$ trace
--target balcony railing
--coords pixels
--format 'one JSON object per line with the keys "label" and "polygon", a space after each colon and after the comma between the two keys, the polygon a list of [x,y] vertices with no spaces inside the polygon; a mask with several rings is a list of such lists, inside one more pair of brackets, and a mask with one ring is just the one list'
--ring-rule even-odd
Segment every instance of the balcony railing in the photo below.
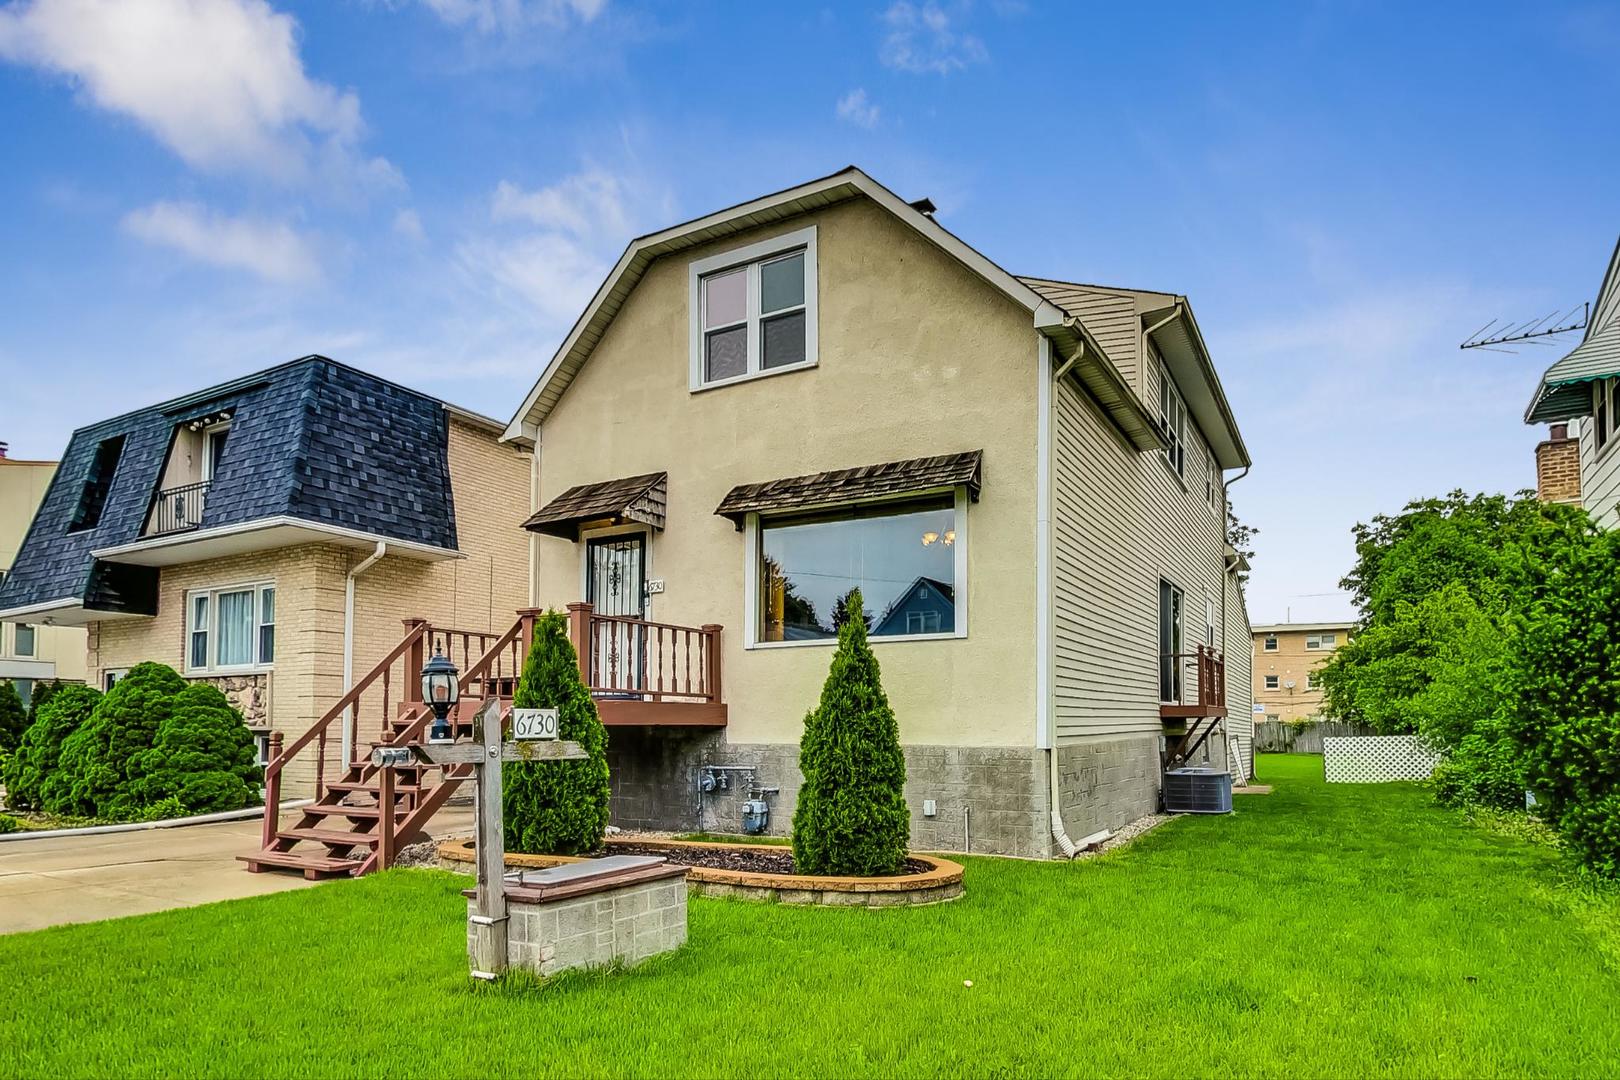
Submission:
{"label": "balcony railing", "polygon": [[1161,718],[1172,719],[1223,717],[1227,715],[1225,665],[1223,653],[1211,646],[1198,645],[1192,653],[1165,654],[1161,659]]}
{"label": "balcony railing", "polygon": [[197,529],[202,523],[210,481],[196,483],[160,490],[156,498],[148,535],[161,535]]}

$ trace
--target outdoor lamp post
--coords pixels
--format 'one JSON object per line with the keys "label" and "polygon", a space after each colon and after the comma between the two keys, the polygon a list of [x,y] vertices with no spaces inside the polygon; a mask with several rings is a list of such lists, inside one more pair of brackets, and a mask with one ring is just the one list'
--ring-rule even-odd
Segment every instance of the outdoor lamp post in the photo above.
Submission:
{"label": "outdoor lamp post", "polygon": [[421,674],[421,683],[423,698],[433,710],[435,719],[430,729],[428,742],[436,744],[453,742],[453,733],[446,717],[459,699],[459,671],[453,663],[441,653],[436,652],[423,668]]}

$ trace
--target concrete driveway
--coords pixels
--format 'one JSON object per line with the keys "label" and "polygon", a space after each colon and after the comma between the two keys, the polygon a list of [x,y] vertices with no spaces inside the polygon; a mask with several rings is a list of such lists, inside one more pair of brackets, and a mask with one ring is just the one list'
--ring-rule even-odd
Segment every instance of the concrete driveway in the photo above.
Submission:
{"label": "concrete driveway", "polygon": [[[261,820],[93,835],[49,837],[0,843],[0,934],[31,930],[62,924],[94,921],[301,888],[313,883],[291,873],[248,873],[236,857],[258,849]],[[431,822],[436,836],[471,834],[472,808],[446,807]]]}

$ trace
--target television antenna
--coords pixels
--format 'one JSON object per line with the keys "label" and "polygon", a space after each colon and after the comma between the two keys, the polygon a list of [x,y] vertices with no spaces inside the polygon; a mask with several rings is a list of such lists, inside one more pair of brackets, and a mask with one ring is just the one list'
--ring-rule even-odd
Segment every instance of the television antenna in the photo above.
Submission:
{"label": "television antenna", "polygon": [[1590,320],[1590,303],[1584,303],[1560,314],[1556,311],[1541,318],[1520,323],[1500,322],[1494,319],[1468,337],[1458,348],[1465,350],[1476,349],[1514,354],[1518,350],[1501,346],[1522,344],[1545,345],[1555,344],[1546,338],[1585,328]]}

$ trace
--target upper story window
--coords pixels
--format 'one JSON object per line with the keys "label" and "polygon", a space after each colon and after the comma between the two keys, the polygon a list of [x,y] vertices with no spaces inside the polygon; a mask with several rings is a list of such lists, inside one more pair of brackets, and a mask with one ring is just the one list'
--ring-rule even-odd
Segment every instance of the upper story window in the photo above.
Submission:
{"label": "upper story window", "polygon": [[13,644],[13,655],[18,658],[32,658],[36,656],[36,630],[31,624],[17,624],[14,629]]}
{"label": "upper story window", "polygon": [[1206,448],[1205,453],[1206,468],[1205,477],[1206,500],[1211,508],[1219,512],[1221,505],[1221,473],[1220,466],[1212,450]]}
{"label": "upper story window", "polygon": [[255,670],[267,668],[273,664],[275,645],[275,586],[270,583],[258,583],[187,593],[186,671],[190,673]]}
{"label": "upper story window", "polygon": [[1160,419],[1161,431],[1167,443],[1164,451],[1167,460],[1178,476],[1185,476],[1185,447],[1186,407],[1165,366],[1161,363],[1159,367],[1161,395],[1161,412]]}
{"label": "upper story window", "polygon": [[118,435],[100,442],[93,458],[82,489],[80,499],[68,529],[72,532],[87,530],[97,525],[107,498],[125,442],[125,435]]}
{"label": "upper story window", "polygon": [[1279,676],[1275,675],[1265,675],[1265,689],[1279,689]]}
{"label": "upper story window", "polygon": [[1279,647],[1278,640],[1276,634],[1267,634],[1263,640],[1263,651],[1268,652],[1277,652]]}
{"label": "upper story window", "polygon": [[1330,650],[1336,647],[1336,634],[1332,633],[1320,633],[1306,635],[1305,649],[1310,650]]}
{"label": "upper story window", "polygon": [[[821,513],[764,518],[757,523],[756,605],[753,644],[831,642],[845,621],[860,617],[873,638],[958,637],[966,635],[965,591],[966,561],[965,496],[946,493],[935,497]],[[862,594],[862,611],[851,609],[851,592],[858,587]]]}
{"label": "upper story window", "polygon": [[693,262],[690,267],[691,319],[691,386],[693,390],[816,365],[818,357],[817,312],[816,230],[812,227]]}
{"label": "upper story window", "polygon": [[1616,413],[1617,399],[1616,387],[1620,385],[1620,380],[1611,378],[1598,380],[1593,383],[1593,410],[1594,450],[1602,451],[1613,437],[1620,420]]}

